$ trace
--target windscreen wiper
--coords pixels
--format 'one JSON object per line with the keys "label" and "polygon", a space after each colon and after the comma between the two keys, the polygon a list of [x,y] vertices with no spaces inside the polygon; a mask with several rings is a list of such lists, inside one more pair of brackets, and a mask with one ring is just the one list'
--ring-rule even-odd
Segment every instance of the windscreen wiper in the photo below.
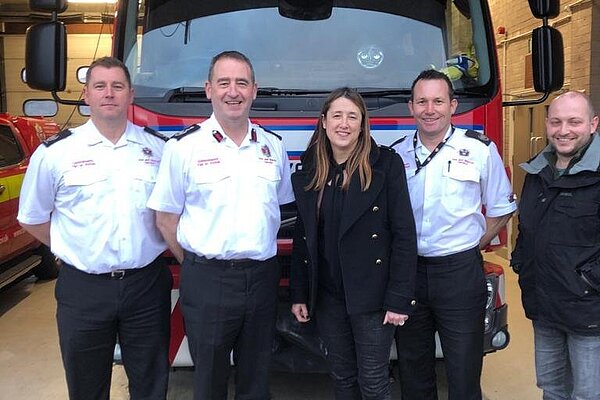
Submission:
{"label": "windscreen wiper", "polygon": [[206,90],[202,87],[181,87],[173,89],[166,92],[164,96],[164,101],[177,103],[182,102],[190,102],[209,101],[206,97]]}
{"label": "windscreen wiper", "polygon": [[380,88],[354,88],[364,97],[374,97],[397,96],[411,96],[411,90],[407,88],[382,89]]}
{"label": "windscreen wiper", "polygon": [[279,96],[302,95],[325,95],[329,93],[329,91],[315,90],[298,89],[288,88],[266,87],[259,87],[257,95],[260,96]]}

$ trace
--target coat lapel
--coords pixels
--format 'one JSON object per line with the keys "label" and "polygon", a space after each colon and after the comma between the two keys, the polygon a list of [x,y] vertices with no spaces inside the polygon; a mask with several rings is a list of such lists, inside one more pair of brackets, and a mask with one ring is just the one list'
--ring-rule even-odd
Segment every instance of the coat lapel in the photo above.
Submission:
{"label": "coat lapel", "polygon": [[294,189],[297,207],[300,214],[306,216],[303,220],[307,237],[307,243],[310,250],[313,241],[316,240],[317,226],[317,200],[318,192],[311,190],[306,191],[303,187],[307,186],[311,177],[307,172],[299,171],[292,175],[292,181]]}
{"label": "coat lapel", "polygon": [[340,225],[340,239],[345,233],[367,210],[373,204],[375,200],[380,194],[384,187],[384,181],[385,177],[383,172],[374,168],[375,163],[380,156],[380,151],[376,144],[372,141],[372,148],[370,156],[370,161],[372,168],[372,179],[370,187],[367,191],[361,191],[360,180],[357,173],[352,177],[348,191],[344,199],[344,208]]}

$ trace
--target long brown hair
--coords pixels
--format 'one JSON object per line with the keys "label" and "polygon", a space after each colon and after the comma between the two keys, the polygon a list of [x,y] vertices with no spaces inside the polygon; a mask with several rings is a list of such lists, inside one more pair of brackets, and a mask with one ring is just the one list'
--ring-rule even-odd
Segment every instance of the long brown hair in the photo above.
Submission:
{"label": "long brown hair", "polygon": [[353,102],[359,109],[362,117],[361,126],[357,142],[346,163],[344,180],[342,184],[342,190],[348,190],[351,178],[356,171],[358,171],[362,191],[366,191],[370,187],[372,176],[372,170],[369,161],[369,156],[371,149],[371,140],[369,124],[369,120],[365,103],[361,95],[356,90],[346,87],[336,89],[329,94],[324,103],[314,132],[307,148],[307,152],[314,152],[315,165],[314,166],[315,173],[313,178],[309,184],[305,187],[305,190],[322,190],[326,184],[333,155],[331,144],[327,136],[323,123],[330,108],[332,103],[339,98],[343,97]]}

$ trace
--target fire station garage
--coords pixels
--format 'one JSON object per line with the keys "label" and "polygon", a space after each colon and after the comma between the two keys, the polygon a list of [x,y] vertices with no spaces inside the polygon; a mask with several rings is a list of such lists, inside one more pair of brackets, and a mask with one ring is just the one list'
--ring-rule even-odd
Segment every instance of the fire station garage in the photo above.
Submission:
{"label": "fire station garage", "polygon": [[[39,399],[58,400],[68,397],[58,342],[54,277],[60,264],[40,247],[15,261],[1,258],[13,253],[18,241],[22,244],[24,232],[16,224],[19,190],[28,161],[26,153],[17,149],[15,136],[22,130],[30,129],[38,144],[42,134],[80,125],[87,120],[86,109],[70,103],[57,105],[50,93],[30,89],[26,82],[25,65],[26,30],[30,26],[50,19],[50,13],[29,10],[28,0],[3,0],[0,4],[0,265],[0,399],[35,400]],[[600,109],[600,37],[591,33],[600,31],[600,7],[593,0],[564,0],[561,4],[558,17],[550,19],[550,25],[562,33],[564,46],[564,82],[561,88],[536,105],[505,108],[497,113],[497,130],[503,129],[502,155],[518,198],[525,174],[518,166],[545,147],[544,120],[547,107],[553,97],[567,90],[578,90],[589,94],[596,109]],[[503,329],[488,333],[481,384],[485,400],[533,400],[542,398],[535,379],[532,324],[524,314],[516,275],[509,266],[510,253],[516,237],[516,217],[512,218],[503,235],[506,245],[484,253],[484,257],[494,272],[494,281],[488,280],[489,310],[501,305]],[[542,23],[531,15],[527,0],[448,0],[448,6],[459,10],[473,3],[489,4],[491,17],[486,15],[492,26],[491,53],[498,54],[495,60],[503,92],[498,101],[532,100],[539,97],[533,86],[531,30]],[[68,1],[68,8],[57,17],[65,24],[68,41],[65,90],[58,95],[77,104],[80,99],[86,68],[95,58],[120,52],[123,58],[123,49],[113,45],[113,38],[122,33],[114,31],[115,11],[121,1]],[[303,368],[283,368],[276,362],[272,372],[271,392],[274,399],[333,399],[332,383],[322,368],[323,362],[318,360],[313,371]],[[170,375],[168,399],[192,399],[192,366],[173,366]],[[116,349],[110,399],[128,400],[128,382]],[[369,43],[367,50],[357,53],[362,74],[371,74],[386,50]],[[28,113],[28,100],[43,100],[48,109],[44,122],[19,119]],[[190,24],[180,23],[170,28],[161,28],[161,39],[176,34],[180,28],[186,45],[191,37]],[[442,353],[436,365],[441,399],[448,399]],[[400,389],[393,361],[390,376],[393,398],[400,398]],[[399,46],[419,56],[407,35]],[[486,330],[500,317],[490,312],[486,317]],[[188,342],[181,336],[176,340],[174,353]],[[132,40],[142,35],[139,17],[137,31],[133,30]],[[447,16],[447,23],[459,27],[454,15]],[[147,71],[134,71],[143,79],[153,75]],[[178,295],[175,291],[172,296],[175,303]],[[370,57],[368,64],[360,57]]]}

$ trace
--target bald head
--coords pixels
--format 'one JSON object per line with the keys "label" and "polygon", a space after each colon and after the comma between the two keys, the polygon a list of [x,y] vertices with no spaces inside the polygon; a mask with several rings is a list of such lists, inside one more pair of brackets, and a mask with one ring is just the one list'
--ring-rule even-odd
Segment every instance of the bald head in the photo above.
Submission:
{"label": "bald head", "polygon": [[596,115],[596,113],[592,103],[589,97],[583,93],[576,91],[568,91],[555,98],[551,103],[548,110],[548,116],[550,116],[554,108],[555,108],[561,104],[574,102],[576,103],[581,101],[585,102],[588,112],[589,119],[592,120]]}

